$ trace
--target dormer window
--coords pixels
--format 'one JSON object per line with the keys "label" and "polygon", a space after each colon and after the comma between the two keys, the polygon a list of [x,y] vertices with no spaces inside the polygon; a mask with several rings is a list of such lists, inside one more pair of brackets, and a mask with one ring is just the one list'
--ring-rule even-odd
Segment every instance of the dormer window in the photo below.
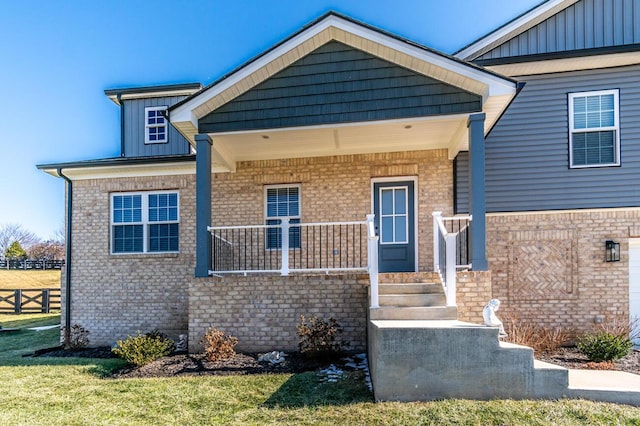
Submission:
{"label": "dormer window", "polygon": [[167,108],[167,106],[161,106],[157,107],[149,107],[145,108],[145,144],[164,143],[168,142],[167,129],[167,121],[164,115],[163,115]]}

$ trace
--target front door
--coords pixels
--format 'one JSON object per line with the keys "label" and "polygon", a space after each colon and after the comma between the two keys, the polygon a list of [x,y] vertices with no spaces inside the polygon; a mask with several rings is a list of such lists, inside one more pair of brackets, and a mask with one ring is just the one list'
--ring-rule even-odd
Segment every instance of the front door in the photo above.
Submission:
{"label": "front door", "polygon": [[379,272],[415,272],[415,223],[414,210],[415,206],[414,195],[414,181],[397,181],[395,182],[375,182],[373,186],[373,199],[376,229],[379,240],[378,260]]}

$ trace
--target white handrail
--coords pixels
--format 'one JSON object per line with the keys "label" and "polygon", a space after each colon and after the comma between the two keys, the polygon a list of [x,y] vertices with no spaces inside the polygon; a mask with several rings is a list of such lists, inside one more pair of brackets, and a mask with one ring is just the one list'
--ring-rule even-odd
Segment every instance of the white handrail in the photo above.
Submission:
{"label": "white handrail", "polygon": [[[457,252],[456,254],[457,245],[456,240],[462,228],[457,232],[448,232],[445,225],[444,221],[465,220],[471,222],[472,218],[470,215],[464,215],[452,217],[443,217],[441,212],[433,212],[433,235],[434,271],[439,273],[445,292],[448,306],[456,306],[456,289],[457,281],[456,272],[458,267],[457,262]],[[444,240],[445,246],[444,261],[444,265],[440,264],[440,237]],[[465,268],[470,265],[464,265]]]}
{"label": "white handrail", "polygon": [[366,219],[368,232],[368,270],[370,278],[370,287],[371,297],[370,304],[371,308],[378,308],[379,306],[378,271],[378,241],[379,237],[375,234],[375,227],[374,222],[375,214],[368,214]]}

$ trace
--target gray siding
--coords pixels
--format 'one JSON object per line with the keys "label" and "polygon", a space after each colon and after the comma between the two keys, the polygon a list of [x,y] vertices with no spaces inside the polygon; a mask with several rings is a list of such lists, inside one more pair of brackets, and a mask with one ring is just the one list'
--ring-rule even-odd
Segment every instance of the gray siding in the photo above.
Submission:
{"label": "gray siding", "polygon": [[354,122],[480,111],[482,102],[479,96],[424,76],[338,42],[329,42],[247,92],[199,120],[199,133],[302,126],[349,122]]}
{"label": "gray siding", "polygon": [[[583,71],[530,78],[524,88],[486,138],[486,193],[487,211],[494,212],[640,206],[640,83],[640,65],[607,70]],[[613,167],[569,169],[568,120],[567,93],[574,92],[606,89],[620,89],[620,126],[621,166]],[[469,166],[466,153],[460,153],[457,160],[457,173],[456,204],[460,213],[468,209],[468,191],[463,169]]]}
{"label": "gray siding", "polygon": [[162,97],[126,100],[122,102],[122,108],[124,108],[124,124],[124,157],[131,157],[160,156],[186,154],[190,154],[190,147],[188,142],[172,125],[168,125],[168,143],[145,144],[145,107],[164,106],[168,107],[176,103],[185,98],[185,96],[175,96],[173,97]]}
{"label": "gray siding", "polygon": [[486,53],[475,60],[485,60],[526,55],[562,52],[574,50],[628,45],[640,43],[640,0],[582,0],[551,17],[518,36]]}

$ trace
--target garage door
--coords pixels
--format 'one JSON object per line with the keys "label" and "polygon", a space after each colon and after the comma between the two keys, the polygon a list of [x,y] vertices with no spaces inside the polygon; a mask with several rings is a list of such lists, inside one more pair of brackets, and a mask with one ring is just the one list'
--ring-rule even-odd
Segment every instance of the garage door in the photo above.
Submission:
{"label": "garage door", "polygon": [[[640,238],[629,239],[629,295],[630,317],[639,319],[636,322],[636,335],[640,330],[640,304]],[[636,344],[640,344],[640,339],[636,339]]]}

